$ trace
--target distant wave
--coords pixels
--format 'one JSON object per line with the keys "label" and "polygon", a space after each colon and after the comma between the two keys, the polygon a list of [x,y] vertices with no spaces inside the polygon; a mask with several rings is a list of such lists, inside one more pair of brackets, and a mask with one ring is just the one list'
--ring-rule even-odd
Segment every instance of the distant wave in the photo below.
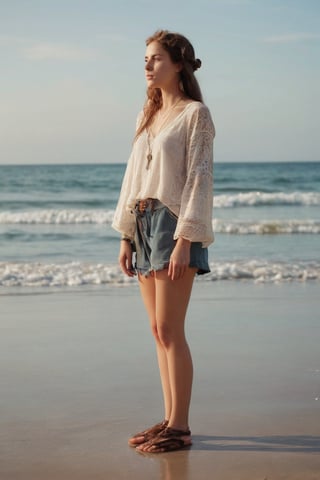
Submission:
{"label": "distant wave", "polygon": [[298,206],[305,206],[320,205],[320,193],[316,192],[297,192],[285,193],[281,192],[267,193],[257,191],[255,192],[251,192],[232,194],[228,194],[216,195],[214,198],[214,208],[227,208],[253,206],[275,206],[279,205]]}
{"label": "distant wave", "polygon": [[216,233],[236,234],[240,235],[253,234],[259,235],[264,234],[320,234],[320,221],[308,220],[277,220],[255,221],[229,221],[213,220],[213,227]]}
{"label": "distant wave", "polygon": [[[0,224],[54,225],[91,224],[111,224],[113,219],[114,214],[113,210],[67,210],[39,210],[24,212],[4,212],[0,213]],[[215,219],[213,222],[213,228],[216,233],[236,234],[302,234],[320,234],[320,221],[310,220],[272,220],[250,221],[236,221]],[[16,237],[20,232],[15,232]],[[7,235],[13,235],[12,233]]]}
{"label": "distant wave", "polygon": [[[63,287],[92,285],[103,285],[107,284],[116,285],[133,284],[137,280],[124,276],[117,265],[92,264],[77,262],[58,264],[0,262],[0,288],[7,287]],[[215,262],[211,264],[211,272],[203,277],[199,277],[199,281],[238,281],[245,280],[257,283],[278,283],[294,281],[303,282],[320,280],[320,262],[302,262],[290,263],[259,260],[251,260],[247,261]]]}
{"label": "distant wave", "polygon": [[[106,210],[102,209],[72,208],[57,209],[43,208],[44,209],[24,210],[15,211],[9,210],[0,212],[0,224],[83,224],[88,223],[100,224],[111,223],[114,215],[114,210],[110,209]],[[249,207],[270,206],[316,206],[320,205],[320,193],[316,192],[266,193],[257,191],[255,192],[244,192],[240,193],[215,195],[213,203],[215,209],[224,208]]]}
{"label": "distant wave", "polygon": [[112,210],[100,210],[64,209],[62,210],[51,209],[47,210],[37,210],[21,212],[0,212],[0,224],[109,224],[113,221],[114,211]]}

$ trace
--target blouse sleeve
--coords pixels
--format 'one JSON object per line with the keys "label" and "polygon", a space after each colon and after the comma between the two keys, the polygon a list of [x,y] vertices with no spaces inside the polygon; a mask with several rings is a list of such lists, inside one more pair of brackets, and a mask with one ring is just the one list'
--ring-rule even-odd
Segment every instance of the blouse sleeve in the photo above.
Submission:
{"label": "blouse sleeve", "polygon": [[201,242],[204,248],[213,242],[214,238],[212,227],[213,193],[213,141],[215,134],[214,126],[208,109],[205,105],[201,105],[199,109],[195,110],[192,115],[189,122],[187,135],[186,156],[186,182],[182,193],[181,204],[177,225],[174,238],[182,237],[193,242]]}
{"label": "blouse sleeve", "polygon": [[113,218],[112,227],[123,235],[133,240],[135,233],[135,218],[132,212],[127,208],[128,194],[130,191],[131,164],[133,160],[131,154],[130,158],[129,158],[125,174],[123,178],[122,185],[119,198]]}
{"label": "blouse sleeve", "polygon": [[[132,181],[132,177],[134,165],[134,155],[133,151],[132,151],[128,161],[125,173],[123,179],[120,193],[119,198],[113,218],[112,227],[123,235],[133,240],[135,234],[135,230],[136,226],[135,217],[132,211],[128,206],[128,199],[130,195]],[[136,132],[143,117],[143,112],[140,112],[137,118],[136,125]]]}

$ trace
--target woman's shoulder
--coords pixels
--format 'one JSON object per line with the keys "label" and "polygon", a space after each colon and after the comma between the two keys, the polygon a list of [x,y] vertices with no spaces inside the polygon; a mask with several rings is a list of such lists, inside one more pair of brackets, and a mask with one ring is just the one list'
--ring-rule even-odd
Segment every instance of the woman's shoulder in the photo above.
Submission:
{"label": "woman's shoulder", "polygon": [[185,107],[189,109],[189,110],[193,112],[196,111],[205,111],[203,110],[209,111],[208,107],[203,102],[189,99],[191,100],[188,100]]}
{"label": "woman's shoulder", "polygon": [[190,100],[187,104],[185,108],[185,111],[188,117],[193,118],[202,117],[211,119],[211,116],[210,111],[206,104],[202,102],[193,100]]}
{"label": "woman's shoulder", "polygon": [[214,126],[210,111],[207,105],[199,101],[195,101],[191,100],[186,107],[186,111],[189,122],[188,123],[192,125],[197,124],[202,128],[206,125],[208,129],[214,130]]}

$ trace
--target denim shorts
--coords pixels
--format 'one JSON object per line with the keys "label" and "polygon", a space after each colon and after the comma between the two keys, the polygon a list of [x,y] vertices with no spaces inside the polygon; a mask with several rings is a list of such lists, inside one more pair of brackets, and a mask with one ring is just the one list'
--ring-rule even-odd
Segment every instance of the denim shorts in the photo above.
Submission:
{"label": "denim shorts", "polygon": [[[171,254],[177,241],[173,238],[177,223],[177,217],[163,204],[157,200],[153,200],[153,206],[148,205],[142,213],[137,206],[134,211],[136,216],[136,232],[134,241],[134,245],[136,254],[136,268],[139,273],[148,276],[152,271],[156,271],[168,268]],[[198,269],[197,274],[203,274],[210,272],[208,261],[208,248],[202,248],[201,242],[192,242],[190,250],[190,262],[189,266]]]}

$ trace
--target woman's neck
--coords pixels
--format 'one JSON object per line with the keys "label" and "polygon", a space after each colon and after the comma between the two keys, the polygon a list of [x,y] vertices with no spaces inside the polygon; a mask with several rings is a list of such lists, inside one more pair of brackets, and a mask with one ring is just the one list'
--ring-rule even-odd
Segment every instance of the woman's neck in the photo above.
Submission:
{"label": "woman's neck", "polygon": [[176,86],[178,87],[167,90],[161,90],[162,94],[162,110],[166,111],[167,110],[171,108],[177,101],[178,100],[184,98],[184,94],[183,93],[180,89],[178,85]]}

